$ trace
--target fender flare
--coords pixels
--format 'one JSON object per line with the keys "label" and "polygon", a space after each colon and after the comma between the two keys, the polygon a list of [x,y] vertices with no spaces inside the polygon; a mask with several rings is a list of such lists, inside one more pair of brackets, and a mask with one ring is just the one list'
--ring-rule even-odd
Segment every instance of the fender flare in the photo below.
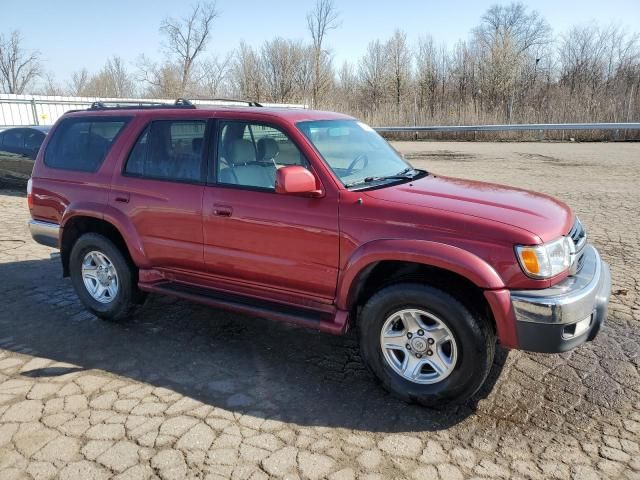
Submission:
{"label": "fender flare", "polygon": [[60,242],[62,242],[65,227],[69,221],[80,216],[85,217],[89,217],[104,221],[110,224],[117,230],[124,240],[132,260],[139,267],[143,268],[148,265],[147,258],[140,238],[131,220],[123,213],[117,209],[103,203],[91,202],[84,202],[68,205],[63,214],[61,221],[61,227]]}
{"label": "fender flare", "polygon": [[469,251],[450,245],[432,241],[397,239],[382,239],[369,242],[361,246],[353,253],[340,273],[336,301],[338,308],[347,310],[351,307],[353,286],[357,285],[360,275],[368,273],[368,269],[381,261],[400,261],[416,263],[440,268],[453,272],[467,279],[478,287],[484,290],[500,289],[505,287],[503,280],[491,265],[482,259]]}

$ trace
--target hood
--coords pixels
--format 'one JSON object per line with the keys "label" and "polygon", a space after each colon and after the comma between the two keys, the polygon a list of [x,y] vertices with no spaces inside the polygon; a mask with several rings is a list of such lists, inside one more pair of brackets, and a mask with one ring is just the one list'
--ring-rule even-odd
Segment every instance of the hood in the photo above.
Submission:
{"label": "hood", "polygon": [[448,211],[495,221],[523,229],[538,236],[544,242],[553,240],[569,231],[573,222],[573,214],[567,205],[547,195],[505,186],[474,181],[429,175],[413,182],[367,191],[367,195],[380,200]]}

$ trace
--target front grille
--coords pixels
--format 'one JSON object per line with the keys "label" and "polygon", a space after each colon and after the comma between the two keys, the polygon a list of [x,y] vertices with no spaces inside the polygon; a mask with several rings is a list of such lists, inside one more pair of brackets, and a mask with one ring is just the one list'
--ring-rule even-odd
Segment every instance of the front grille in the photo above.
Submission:
{"label": "front grille", "polygon": [[574,224],[569,233],[569,235],[572,239],[576,247],[576,251],[579,250],[578,246],[582,247],[582,245],[586,240],[586,233],[579,219],[577,217]]}
{"label": "front grille", "polygon": [[577,217],[568,235],[572,240],[575,247],[575,251],[570,268],[570,274],[574,275],[580,271],[584,263],[584,251],[587,238],[586,233],[579,219]]}

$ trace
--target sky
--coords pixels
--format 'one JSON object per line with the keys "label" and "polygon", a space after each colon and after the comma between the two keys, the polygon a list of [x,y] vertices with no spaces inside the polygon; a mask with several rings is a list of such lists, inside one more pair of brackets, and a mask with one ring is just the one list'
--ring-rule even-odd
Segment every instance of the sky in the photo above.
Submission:
{"label": "sky", "polygon": [[[99,70],[108,57],[116,54],[132,64],[142,52],[155,60],[161,57],[159,25],[165,16],[183,16],[194,2],[170,0],[113,0],[98,2],[87,0],[0,0],[0,33],[7,33],[16,29],[21,31],[27,48],[40,51],[47,71],[59,82],[65,82],[73,72],[85,67],[91,72]],[[403,28],[412,44],[425,34],[431,34],[436,41],[451,44],[467,37],[488,7],[496,3],[510,3],[504,1],[446,0],[336,0],[341,20],[340,28],[329,33],[325,44],[333,51],[335,65],[341,65],[344,60],[357,61],[371,40],[388,38],[396,28]],[[316,0],[218,0],[219,17],[214,24],[213,34],[205,55],[222,56],[236,48],[241,39],[254,46],[260,46],[263,41],[277,36],[308,41],[305,16]],[[528,0],[525,4],[539,12],[547,19],[556,35],[560,35],[574,25],[595,21],[604,25],[612,23],[640,33],[640,0]]]}

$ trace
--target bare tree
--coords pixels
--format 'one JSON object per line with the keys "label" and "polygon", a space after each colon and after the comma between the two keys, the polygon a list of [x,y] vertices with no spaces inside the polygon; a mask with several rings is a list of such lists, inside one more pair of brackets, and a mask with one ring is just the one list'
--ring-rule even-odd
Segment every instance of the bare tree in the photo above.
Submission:
{"label": "bare tree", "polygon": [[457,99],[456,104],[457,120],[459,121],[463,116],[465,107],[469,106],[469,96],[473,101],[473,108],[477,112],[477,105],[475,101],[477,86],[476,75],[473,52],[466,43],[461,41],[457,43],[451,56],[450,69],[451,80],[455,89]]}
{"label": "bare tree", "polygon": [[67,85],[71,95],[76,96],[80,96],[85,95],[87,86],[89,79],[89,73],[86,68],[80,70],[73,73],[71,78]]}
{"label": "bare tree", "polygon": [[136,92],[136,87],[133,76],[127,70],[123,60],[119,57],[115,56],[108,60],[100,71],[92,75],[85,69],[75,72],[72,76],[69,86],[70,94],[78,96],[108,97],[119,98],[129,98],[134,96]]}
{"label": "bare tree", "polygon": [[62,96],[67,93],[63,87],[56,81],[55,77],[50,73],[48,72],[43,75],[44,84],[39,88],[39,94],[43,95],[54,96]]}
{"label": "bare tree", "polygon": [[358,79],[353,67],[349,62],[345,61],[337,73],[336,96],[337,104],[343,109],[347,111],[356,111],[358,104],[357,100],[358,86]]}
{"label": "bare tree", "polygon": [[[307,104],[309,97],[309,91],[313,92],[314,66],[314,54],[313,47],[307,47],[300,45],[296,52],[296,67],[294,75],[294,82],[296,91],[294,97],[295,100]],[[326,80],[323,87],[324,92],[331,86],[331,79],[325,74]],[[326,65],[321,65],[322,73],[326,73]]]}
{"label": "bare tree", "polygon": [[211,3],[199,3],[193,7],[189,15],[178,19],[170,17],[164,18],[159,31],[166,37],[164,47],[168,56],[180,66],[180,95],[185,95],[196,59],[206,48],[210,35],[213,22],[219,15],[215,2]]}
{"label": "bare tree", "polygon": [[237,91],[238,96],[256,101],[260,101],[264,94],[264,78],[261,61],[257,52],[250,46],[242,41],[235,55],[235,60],[232,69],[235,84],[233,88]]}
{"label": "bare tree", "polygon": [[307,22],[307,26],[312,38],[312,45],[314,54],[313,61],[312,100],[312,105],[316,108],[320,94],[326,89],[329,78],[328,71],[326,64],[329,60],[329,55],[327,51],[323,50],[323,45],[326,34],[330,31],[339,27],[339,13],[336,8],[333,0],[317,0],[314,9],[307,14],[306,18]]}
{"label": "bare tree", "polygon": [[406,34],[400,30],[398,28],[386,44],[386,53],[390,66],[390,73],[392,89],[392,93],[398,114],[400,113],[401,103],[408,90],[411,74],[412,63],[411,58],[411,54],[408,47]]}
{"label": "bare tree", "polygon": [[417,102],[420,110],[428,107],[430,113],[430,117],[434,117],[436,105],[436,97],[438,89],[440,74],[438,56],[438,51],[431,36],[427,36],[420,39],[418,43],[418,50],[416,54],[416,74]]}
{"label": "bare tree", "polygon": [[150,97],[176,98],[184,95],[182,88],[182,81],[180,68],[175,64],[167,62],[161,64],[154,62],[144,55],[142,55],[137,59],[138,77],[139,81],[146,85],[145,96]]}
{"label": "bare tree", "polygon": [[40,61],[40,53],[37,51],[26,51],[22,45],[22,37],[19,31],[15,30],[7,37],[0,34],[0,85],[5,93],[16,94],[21,94],[38,78],[42,75],[42,71]]}
{"label": "bare tree", "polygon": [[546,20],[536,11],[527,12],[527,8],[524,3],[514,2],[507,5],[492,5],[482,17],[482,24],[474,30],[477,40],[487,48],[497,45],[508,43],[513,45],[516,50],[516,54],[520,54],[536,46],[546,45],[550,40],[551,30]]}
{"label": "bare tree", "polygon": [[375,110],[382,101],[384,94],[386,81],[388,77],[388,67],[386,50],[379,40],[377,40],[369,43],[365,54],[360,63],[359,70],[359,74],[362,85],[362,89],[365,100],[365,109],[367,105],[371,110]]}
{"label": "bare tree", "polygon": [[101,72],[109,86],[111,96],[123,98],[133,97],[135,93],[135,86],[131,75],[127,69],[122,58],[117,56],[110,58]]}
{"label": "bare tree", "polygon": [[294,92],[296,74],[303,60],[303,53],[304,47],[298,42],[278,37],[271,41],[266,41],[263,46],[261,55],[263,71],[268,94],[273,101],[286,103],[292,100]]}
{"label": "bare tree", "polygon": [[474,30],[475,39],[484,58],[485,69],[491,101],[493,107],[502,106],[505,111],[508,122],[512,117],[517,85],[517,77],[523,64],[527,60],[535,60],[536,56],[531,57],[532,52],[548,44],[551,39],[551,30],[546,20],[536,11],[528,12],[526,6],[521,3],[512,3],[508,5],[494,5],[483,15],[481,25]]}
{"label": "bare tree", "polygon": [[568,89],[568,93],[563,110],[573,115],[593,116],[601,107],[604,98],[608,98],[616,113],[614,120],[627,120],[631,118],[631,107],[637,86],[640,81],[640,43],[637,35],[629,35],[619,27],[613,26],[602,28],[593,23],[574,27],[562,38],[559,49],[559,56],[561,68],[560,83]]}
{"label": "bare tree", "polygon": [[222,58],[212,57],[202,62],[199,70],[200,74],[197,82],[199,90],[204,97],[214,98],[218,96],[224,95],[228,88],[226,84],[228,80],[232,64],[233,54],[229,53]]}

